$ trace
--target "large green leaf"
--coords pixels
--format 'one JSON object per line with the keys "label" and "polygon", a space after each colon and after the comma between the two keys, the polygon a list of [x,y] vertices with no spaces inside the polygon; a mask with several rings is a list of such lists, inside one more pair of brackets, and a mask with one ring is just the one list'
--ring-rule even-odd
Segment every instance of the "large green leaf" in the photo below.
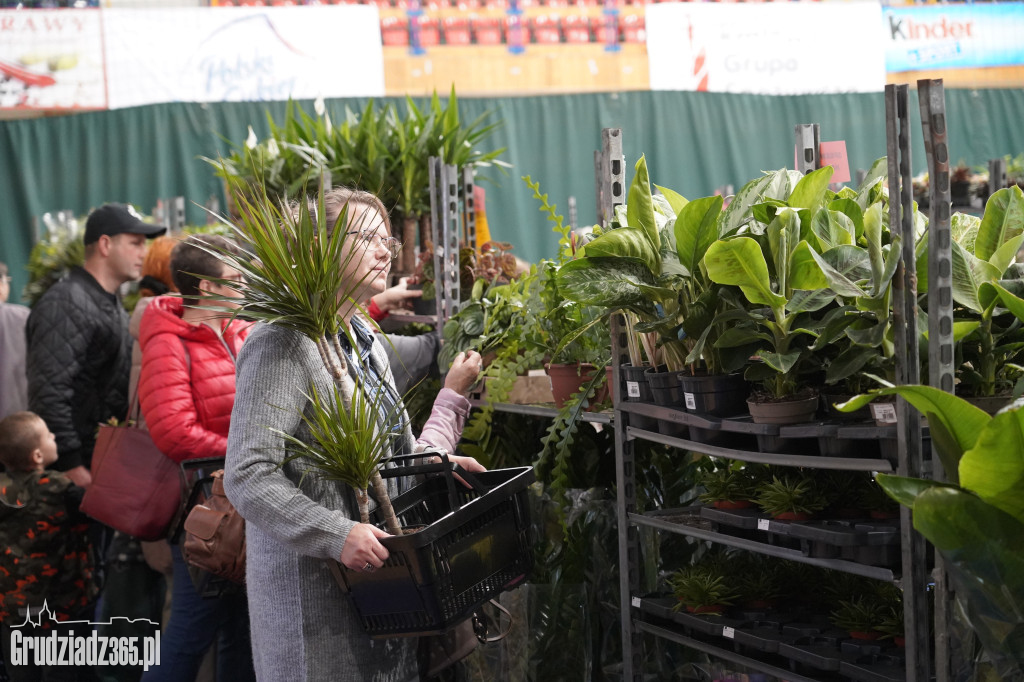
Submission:
{"label": "large green leaf", "polygon": [[987,260],[1008,240],[1024,232],[1024,193],[1017,185],[1008,188],[1000,189],[990,196],[976,238],[974,253],[980,259]]}
{"label": "large green leaf", "polygon": [[627,258],[586,258],[568,262],[558,269],[557,280],[559,291],[572,300],[585,305],[593,305],[609,310],[628,308],[639,310],[653,309],[653,301],[672,297],[676,292],[658,286],[645,264],[638,260]]}
{"label": "large green leaf", "polygon": [[838,295],[849,297],[865,296],[865,292],[852,281],[835,269],[805,241],[800,241],[790,260],[790,286],[794,289],[808,290],[829,288]]}
{"label": "large green leaf", "polygon": [[722,210],[723,200],[722,196],[712,196],[691,201],[684,206],[677,216],[673,230],[675,236],[677,252],[681,264],[694,276],[699,270],[700,263],[711,244],[718,239],[718,220]]}
{"label": "large green leaf", "polygon": [[982,284],[979,293],[979,302],[986,310],[991,303],[994,297],[998,297],[1002,305],[1020,320],[1024,321],[1024,300],[1009,291],[997,282],[987,282]]}
{"label": "large green leaf", "polygon": [[632,258],[644,263],[651,275],[655,276],[660,273],[660,255],[653,247],[645,232],[637,227],[628,226],[607,231],[592,241],[587,243],[581,251],[581,255],[587,258]]}
{"label": "large green leaf", "polygon": [[833,166],[826,166],[804,175],[794,188],[788,199],[788,203],[791,207],[811,209],[813,213],[823,204],[828,186],[834,171]]}
{"label": "large green leaf", "polygon": [[[841,245],[849,245],[854,243],[856,227],[851,219],[844,213],[823,208],[814,213],[811,223],[811,231],[816,239],[819,250],[823,252]],[[855,202],[850,202],[856,208]]]}
{"label": "large green leaf", "polygon": [[858,241],[862,235],[864,230],[863,211],[854,199],[846,198],[840,198],[832,201],[828,205],[828,210],[837,211],[845,215],[852,222],[853,226],[854,244]]}
{"label": "large green leaf", "polygon": [[950,221],[951,225],[951,233],[953,240],[959,243],[969,252],[974,253],[977,234],[981,224],[981,218],[977,216],[957,212],[952,214]]}
{"label": "large green leaf", "polygon": [[870,278],[871,272],[868,253],[865,249],[852,245],[844,245],[829,250],[821,254],[825,261],[835,270],[851,281],[856,282]]}
{"label": "large green leaf", "polygon": [[958,458],[965,452],[974,447],[982,431],[992,418],[987,413],[964,400],[933,387],[917,385],[908,385],[880,389],[856,396],[836,409],[846,412],[852,412],[868,404],[877,397],[887,395],[900,395],[923,414],[934,415],[955,439],[960,451],[954,455]]}
{"label": "large green leaf", "polygon": [[[800,225],[798,213],[792,209],[784,208],[778,211],[775,217],[768,226],[766,232],[771,257],[778,286],[778,293],[786,295],[792,287],[789,282],[789,271],[790,257],[800,241]],[[819,288],[817,287],[800,287],[804,288]]]}
{"label": "large green leaf", "polygon": [[705,267],[711,280],[720,284],[739,286],[749,302],[779,308],[786,304],[786,299],[772,291],[766,262],[760,246],[755,240],[747,237],[717,241],[708,248],[704,259]]}
{"label": "large green leaf", "polygon": [[872,295],[877,294],[883,278],[884,264],[884,255],[882,249],[882,230],[883,220],[881,203],[876,203],[867,208],[864,214],[864,238],[866,242],[872,276]]}
{"label": "large green leaf", "polygon": [[983,283],[997,281],[1001,274],[996,268],[989,263],[976,257],[968,252],[956,242],[952,242],[952,281],[953,297],[956,302],[979,313],[984,311],[979,299],[979,289]]}
{"label": "large green leaf", "polygon": [[[648,171],[645,157],[641,156],[636,163],[634,177],[629,190],[627,201],[627,218],[630,226],[641,228],[649,241],[654,253],[658,253],[660,246],[660,240],[651,193]],[[651,268],[656,274],[661,271],[659,266]]]}
{"label": "large green leaf", "polygon": [[784,169],[765,173],[762,177],[756,178],[746,183],[735,195],[729,205],[722,213],[719,223],[719,238],[732,235],[745,223],[751,219],[751,207],[766,198],[785,200],[788,196],[789,190],[789,182],[788,175]]}
{"label": "large green leaf", "polygon": [[1022,233],[1008,239],[1004,242],[988,260],[999,273],[1002,277],[1011,264],[1015,262],[1019,250],[1024,242],[1024,231]]}
{"label": "large green leaf", "polygon": [[949,485],[937,481],[879,473],[875,476],[876,480],[889,496],[905,507],[913,509],[919,496],[926,491],[938,487],[949,487]]}
{"label": "large green leaf", "polygon": [[790,351],[784,354],[780,354],[775,352],[765,350],[761,350],[756,353],[756,357],[760,358],[767,365],[777,372],[783,374],[788,373],[796,364],[799,360],[802,353],[800,350]]}
{"label": "large green leaf", "polygon": [[655,186],[665,198],[676,215],[677,217],[683,208],[688,203],[687,199],[677,192],[669,188],[658,185]]}
{"label": "large green leaf", "polygon": [[887,157],[883,156],[875,160],[872,164],[858,188],[858,192],[874,186],[881,179],[887,178],[888,168],[888,162]]}
{"label": "large green leaf", "polygon": [[829,289],[819,289],[817,290],[794,290],[790,296],[788,301],[785,307],[787,312],[791,313],[812,312],[819,310],[832,303],[835,299],[835,293]]}
{"label": "large green leaf", "polygon": [[961,485],[977,494],[989,503],[1012,515],[1024,524],[1024,409],[1017,408],[1004,411],[992,418],[980,435],[974,447],[964,452],[959,467]]}
{"label": "large green leaf", "polygon": [[851,346],[846,349],[829,364],[826,370],[825,384],[834,384],[856,374],[870,361],[878,356],[877,348],[858,346]]}

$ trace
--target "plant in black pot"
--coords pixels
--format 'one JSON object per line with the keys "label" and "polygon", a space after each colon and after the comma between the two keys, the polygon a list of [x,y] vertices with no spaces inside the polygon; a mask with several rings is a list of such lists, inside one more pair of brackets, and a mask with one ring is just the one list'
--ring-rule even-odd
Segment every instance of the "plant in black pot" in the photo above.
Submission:
{"label": "plant in black pot", "polygon": [[773,475],[771,480],[763,483],[757,488],[755,501],[760,508],[777,520],[800,521],[807,520],[827,506],[828,502],[812,476],[805,473],[788,472],[778,475]]}

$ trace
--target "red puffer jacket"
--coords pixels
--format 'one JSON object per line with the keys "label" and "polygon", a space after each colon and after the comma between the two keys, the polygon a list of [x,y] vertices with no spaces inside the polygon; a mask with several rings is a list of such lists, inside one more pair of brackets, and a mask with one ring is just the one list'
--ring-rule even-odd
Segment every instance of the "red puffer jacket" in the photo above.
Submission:
{"label": "red puffer jacket", "polygon": [[153,441],[164,454],[178,462],[193,458],[224,456],[235,393],[235,359],[251,325],[238,320],[230,322],[223,320],[223,340],[206,324],[193,325],[183,320],[184,301],[179,297],[163,296],[152,300],[143,316],[139,338],[142,351],[142,366],[138,388],[141,408]]}

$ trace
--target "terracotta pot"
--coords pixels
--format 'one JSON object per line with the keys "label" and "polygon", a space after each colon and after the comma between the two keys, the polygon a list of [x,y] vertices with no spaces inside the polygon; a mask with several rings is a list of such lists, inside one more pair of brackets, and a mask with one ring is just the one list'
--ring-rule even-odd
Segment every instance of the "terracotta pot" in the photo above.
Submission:
{"label": "terracotta pot", "polygon": [[797,424],[812,421],[817,411],[819,400],[817,394],[807,398],[774,402],[757,402],[752,399],[747,399],[747,405],[754,422],[764,424]]}
{"label": "terracotta pot", "polygon": [[552,392],[556,406],[561,408],[572,395],[580,391],[584,384],[592,379],[596,371],[596,367],[588,363],[556,364],[545,364],[545,370],[551,380]]}
{"label": "terracotta pot", "polygon": [[712,507],[719,509],[741,509],[753,507],[753,502],[749,500],[717,500],[712,503]]}
{"label": "terracotta pot", "polygon": [[773,517],[774,519],[782,521],[806,521],[810,519],[812,515],[801,512],[783,512]]}
{"label": "terracotta pot", "polygon": [[867,641],[872,641],[877,640],[881,637],[881,633],[874,631],[849,631],[849,634],[852,639]]}
{"label": "terracotta pot", "polygon": [[686,606],[687,612],[697,615],[704,614],[721,614],[724,606],[718,605],[706,605],[697,607]]}

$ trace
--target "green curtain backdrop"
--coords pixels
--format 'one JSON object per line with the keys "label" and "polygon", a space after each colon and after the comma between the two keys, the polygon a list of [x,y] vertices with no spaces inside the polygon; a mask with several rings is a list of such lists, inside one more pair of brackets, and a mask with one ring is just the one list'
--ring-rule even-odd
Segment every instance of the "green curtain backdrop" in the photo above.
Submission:
{"label": "green curtain backdrop", "polygon": [[[628,176],[641,152],[647,155],[652,180],[691,197],[705,195],[728,183],[737,187],[763,170],[792,165],[794,124],[820,123],[822,140],[846,140],[852,170],[865,167],[885,153],[883,94],[770,96],[684,92],[630,92],[511,98],[461,99],[459,112],[467,121],[488,110],[504,125],[489,139],[493,146],[509,148],[504,158],[515,166],[506,177],[495,171],[487,173],[497,184],[487,184],[487,211],[493,237],[514,243],[516,254],[531,262],[554,253],[556,239],[520,177],[529,173],[568,218],[567,197],[576,197],[580,225],[596,220],[593,151],[599,147],[602,127],[622,127]],[[24,265],[35,237],[35,225],[43,212],[69,209],[81,214],[106,201],[128,201],[148,212],[160,197],[186,196],[189,222],[205,221],[201,205],[214,195],[223,202],[221,185],[201,156],[214,156],[229,149],[226,140],[242,142],[250,124],[261,138],[268,133],[267,112],[281,121],[285,103],[235,103],[213,104],[175,103],[129,109],[0,123],[0,206],[4,207],[0,241],[0,259],[12,266],[14,300],[25,283]],[[1024,130],[1015,119],[1024,108],[1024,90],[949,90],[946,94],[951,160],[982,166],[991,158],[1024,151]],[[913,158],[915,175],[925,167],[916,96],[912,92]],[[346,106],[358,112],[367,100],[332,100],[327,103],[333,120],[340,121]],[[312,102],[301,103],[311,113]]]}

